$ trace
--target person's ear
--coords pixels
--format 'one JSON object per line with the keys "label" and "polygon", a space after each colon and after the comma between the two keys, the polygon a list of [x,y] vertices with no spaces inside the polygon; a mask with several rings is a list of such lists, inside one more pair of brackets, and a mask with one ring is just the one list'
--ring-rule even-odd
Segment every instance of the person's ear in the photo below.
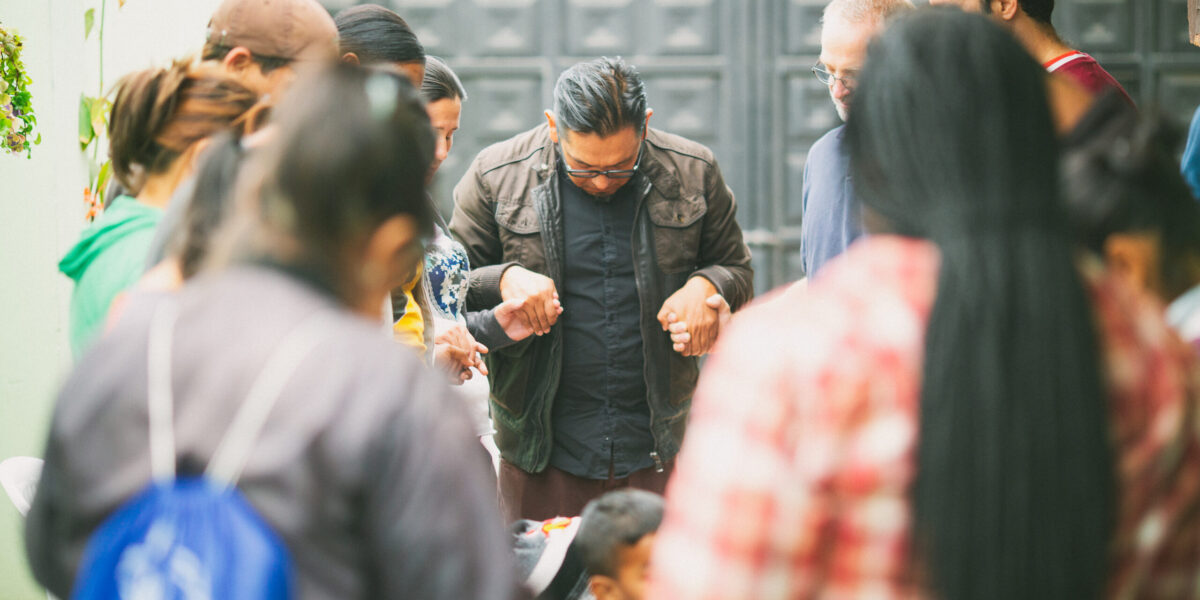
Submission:
{"label": "person's ear", "polygon": [[991,0],[991,8],[993,14],[1005,21],[1012,21],[1021,9],[1018,0]]}
{"label": "person's ear", "polygon": [[1153,236],[1135,234],[1115,233],[1108,236],[1104,243],[1105,262],[1110,270],[1139,289],[1157,293],[1158,279],[1155,266],[1156,244]]}
{"label": "person's ear", "polygon": [[239,72],[245,70],[253,61],[253,55],[246,47],[238,46],[231,49],[220,62],[229,70],[235,72]]}
{"label": "person's ear", "polygon": [[614,578],[602,575],[592,575],[589,579],[588,586],[593,596],[598,600],[620,600],[619,588]]}
{"label": "person's ear", "polygon": [[364,286],[371,288],[390,289],[404,283],[403,279],[412,272],[421,256],[420,248],[417,243],[418,227],[413,217],[403,214],[389,218],[376,228],[368,240],[363,256],[364,274],[370,273],[373,277],[371,281],[363,281]]}
{"label": "person's ear", "polygon": [[647,131],[649,127],[649,123],[650,119],[654,112],[652,108],[646,108],[646,114],[643,132]]}
{"label": "person's ear", "polygon": [[555,115],[549,110],[545,110],[544,113],[547,119],[551,141],[556,144],[559,143],[558,133],[556,127]]}
{"label": "person's ear", "polygon": [[349,64],[356,65],[360,64],[359,58],[356,53],[352,52],[345,52],[341,57],[342,62]]}

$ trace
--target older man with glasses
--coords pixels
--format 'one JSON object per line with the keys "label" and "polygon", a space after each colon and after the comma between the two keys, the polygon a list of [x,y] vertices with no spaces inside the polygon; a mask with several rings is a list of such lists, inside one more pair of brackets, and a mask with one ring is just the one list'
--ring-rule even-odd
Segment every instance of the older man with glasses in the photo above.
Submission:
{"label": "older man with glasses", "polygon": [[650,116],[640,75],[622,60],[605,58],[574,65],[558,78],[546,124],[483,150],[455,189],[455,212],[449,227],[467,249],[472,266],[468,309],[520,298],[537,336],[489,353],[492,416],[501,453],[500,492],[507,518],[540,520],[579,513],[588,501],[615,487],[635,487],[662,493],[680,443],[698,373],[697,357],[709,350],[730,307],[736,308],[752,297],[750,255],[735,217],[736,205],[710,150],[699,143],[647,127]]}
{"label": "older man with glasses", "polygon": [[[826,262],[840,254],[863,233],[849,175],[849,160],[842,141],[844,126],[840,125],[816,141],[809,151],[804,173],[802,193],[801,257],[806,277],[813,277]],[[865,59],[869,42],[881,29],[886,20],[899,12],[914,8],[908,0],[833,0],[825,9],[822,24],[820,59],[811,69],[819,81],[827,86],[838,115],[843,121],[848,118],[855,85],[855,78]]]}

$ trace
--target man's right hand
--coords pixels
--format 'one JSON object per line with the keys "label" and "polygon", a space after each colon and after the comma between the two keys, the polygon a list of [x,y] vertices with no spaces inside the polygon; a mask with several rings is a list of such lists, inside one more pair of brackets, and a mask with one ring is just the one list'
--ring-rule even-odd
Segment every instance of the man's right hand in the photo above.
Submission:
{"label": "man's right hand", "polygon": [[523,301],[522,313],[532,329],[534,334],[539,336],[549,332],[563,310],[553,280],[548,277],[528,270],[518,265],[506,269],[500,281],[501,296],[504,301],[516,300]]}

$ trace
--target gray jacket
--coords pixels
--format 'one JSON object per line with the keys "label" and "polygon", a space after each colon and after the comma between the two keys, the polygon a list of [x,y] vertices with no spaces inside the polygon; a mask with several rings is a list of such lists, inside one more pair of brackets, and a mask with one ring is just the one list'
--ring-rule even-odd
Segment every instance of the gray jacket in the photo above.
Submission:
{"label": "gray jacket", "polygon": [[[283,337],[311,315],[326,312],[334,327],[302,362],[280,394],[237,486],[288,546],[297,578],[298,599],[409,598],[511,598],[516,588],[493,489],[461,403],[413,354],[380,334],[378,325],[350,314],[317,287],[273,267],[243,266],[199,279],[177,294],[179,315],[174,334],[172,371],[178,472],[182,475],[202,472],[252,382]],[[133,296],[117,326],[82,359],[63,388],[55,410],[42,479],[27,521],[26,544],[30,563],[38,580],[57,596],[67,598],[88,537],[112,511],[147,485],[150,475],[146,397],[149,320],[164,295]]]}

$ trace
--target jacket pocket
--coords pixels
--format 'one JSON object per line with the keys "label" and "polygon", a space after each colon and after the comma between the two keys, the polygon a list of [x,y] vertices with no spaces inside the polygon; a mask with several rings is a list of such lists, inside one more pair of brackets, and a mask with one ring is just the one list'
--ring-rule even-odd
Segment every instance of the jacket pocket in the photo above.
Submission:
{"label": "jacket pocket", "polygon": [[489,370],[490,400],[507,414],[503,416],[519,419],[523,414],[527,398],[530,392],[530,379],[535,366],[530,355],[532,346],[539,340],[535,339],[528,339],[487,354],[485,358]]}
{"label": "jacket pocket", "polygon": [[541,249],[540,220],[535,206],[512,200],[501,200],[496,207],[496,215],[503,251],[503,261],[520,263],[525,268],[539,272],[544,271],[544,257]]}
{"label": "jacket pocket", "polygon": [[662,200],[648,204],[648,213],[654,228],[655,247],[658,264],[664,273],[690,272],[696,269],[703,224],[703,218],[707,211],[707,202],[703,196],[696,195],[676,200]]}

